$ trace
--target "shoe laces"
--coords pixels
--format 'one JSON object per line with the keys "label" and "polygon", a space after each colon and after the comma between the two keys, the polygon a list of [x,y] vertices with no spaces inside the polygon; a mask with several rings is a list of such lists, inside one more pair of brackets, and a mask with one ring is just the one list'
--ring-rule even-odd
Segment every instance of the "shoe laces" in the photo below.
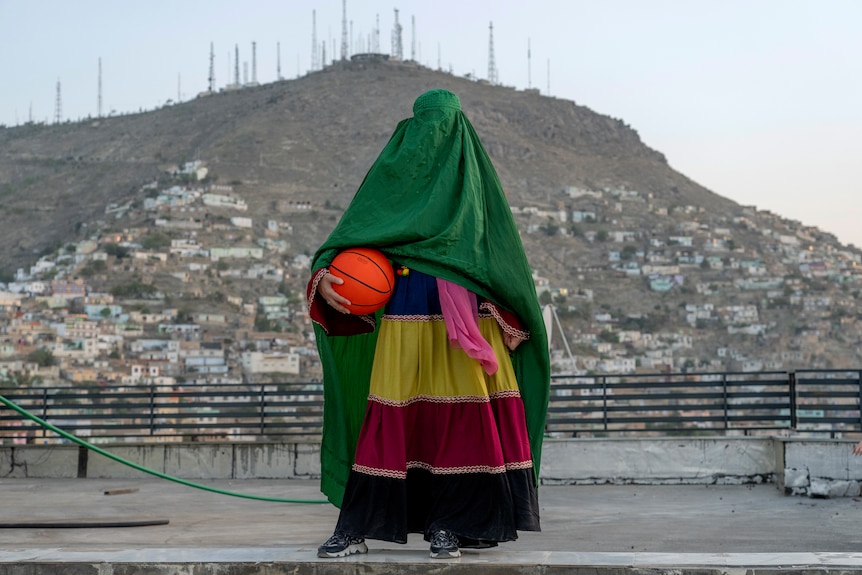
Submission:
{"label": "shoe laces", "polygon": [[458,547],[459,543],[457,536],[447,530],[439,530],[434,533],[432,540],[432,544],[435,546],[445,548]]}
{"label": "shoe laces", "polygon": [[365,541],[361,538],[350,536],[342,532],[334,532],[332,536],[324,543],[325,546],[336,545],[345,546],[358,544]]}

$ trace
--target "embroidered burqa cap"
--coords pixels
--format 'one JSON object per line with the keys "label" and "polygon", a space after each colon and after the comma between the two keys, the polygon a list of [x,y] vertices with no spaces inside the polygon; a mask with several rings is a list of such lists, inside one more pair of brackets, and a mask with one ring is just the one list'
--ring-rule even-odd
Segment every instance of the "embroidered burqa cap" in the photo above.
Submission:
{"label": "embroidered burqa cap", "polygon": [[[495,170],[472,125],[462,111],[458,96],[446,90],[433,90],[420,95],[413,105],[413,117],[401,121],[363,180],[345,213],[313,259],[312,272],[327,266],[341,249],[362,246],[376,247],[400,264],[460,285],[514,313],[531,335],[511,355],[525,408],[536,479],[538,475],[549,390],[550,375],[547,334],[528,262],[509,206]],[[340,505],[365,409],[376,333],[346,337],[328,335],[315,323],[318,348],[324,370],[324,426],[321,457],[322,473],[321,488],[334,504]]]}

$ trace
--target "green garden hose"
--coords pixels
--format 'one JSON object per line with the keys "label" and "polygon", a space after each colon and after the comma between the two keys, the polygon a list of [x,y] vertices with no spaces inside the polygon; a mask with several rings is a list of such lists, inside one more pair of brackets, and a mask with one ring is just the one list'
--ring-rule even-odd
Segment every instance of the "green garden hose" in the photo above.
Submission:
{"label": "green garden hose", "polygon": [[279,498],[240,493],[207,486],[162,473],[142,466],[106,451],[54,426],[0,395],[0,402],[6,406],[43,427],[77,444],[117,462],[148,474],[194,488],[229,496],[265,501],[283,503],[312,504],[323,504],[330,503],[326,500],[312,500]]}

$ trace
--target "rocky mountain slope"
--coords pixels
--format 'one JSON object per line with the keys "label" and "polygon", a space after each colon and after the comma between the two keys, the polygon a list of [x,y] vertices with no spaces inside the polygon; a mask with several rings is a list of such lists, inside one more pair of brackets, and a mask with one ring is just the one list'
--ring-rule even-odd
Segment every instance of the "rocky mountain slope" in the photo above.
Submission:
{"label": "rocky mountain slope", "polygon": [[399,120],[410,116],[413,99],[427,89],[439,87],[455,91],[488,150],[513,203],[551,204],[564,186],[595,188],[625,186],[665,197],[671,202],[700,205],[722,212],[732,212],[734,204],[706,190],[669,168],[661,154],[643,145],[636,132],[620,120],[609,118],[567,101],[474,82],[407,63],[379,62],[350,62],[295,80],[204,97],[151,112],[54,125],[37,125],[0,129],[0,239],[7,248],[0,256],[0,266],[8,268],[34,261],[35,254],[86,233],[81,227],[103,217],[105,205],[133,199],[141,184],[158,177],[165,166],[195,159],[204,159],[219,182],[241,182],[251,209],[268,209],[271,201],[282,198],[345,205]]}

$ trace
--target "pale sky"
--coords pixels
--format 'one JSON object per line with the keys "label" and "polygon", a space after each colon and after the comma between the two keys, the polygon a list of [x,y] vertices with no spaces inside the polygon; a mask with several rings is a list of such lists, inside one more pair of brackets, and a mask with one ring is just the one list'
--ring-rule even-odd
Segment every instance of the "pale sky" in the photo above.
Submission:
{"label": "pale sky", "polygon": [[[862,187],[859,183],[862,140],[862,0],[425,0],[346,0],[349,52],[367,51],[379,16],[379,51],[390,54],[395,12],[398,8],[404,58],[414,56],[422,65],[488,78],[489,24],[493,23],[494,55],[500,83],[519,88],[532,87],[624,121],[637,131],[648,146],[664,153],[673,168],[718,194],[834,233],[840,241],[862,247]],[[252,42],[256,43],[257,79],[261,84],[276,80],[279,44],[282,76],[288,80],[307,73],[311,64],[313,9],[319,44],[326,44],[326,58],[341,57],[342,0],[149,0],[140,3],[111,0],[0,0],[0,124],[11,126],[28,120],[55,121],[57,82],[61,82],[62,120],[98,115],[98,68],[102,62],[102,112],[131,112],[193,97],[208,86],[210,42],[214,44],[216,88],[233,80],[235,47],[239,47],[240,79],[252,75]]]}

